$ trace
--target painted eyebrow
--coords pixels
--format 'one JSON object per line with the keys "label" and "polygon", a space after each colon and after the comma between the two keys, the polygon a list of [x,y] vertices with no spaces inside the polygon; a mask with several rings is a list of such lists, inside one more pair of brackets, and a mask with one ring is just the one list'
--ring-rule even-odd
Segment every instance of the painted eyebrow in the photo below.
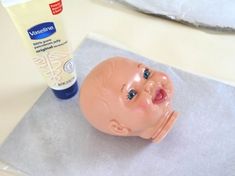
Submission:
{"label": "painted eyebrow", "polygon": [[121,88],[121,92],[123,92],[124,88],[126,85],[127,84],[123,84]]}
{"label": "painted eyebrow", "polygon": [[139,63],[137,66],[137,68],[139,68],[144,64]]}

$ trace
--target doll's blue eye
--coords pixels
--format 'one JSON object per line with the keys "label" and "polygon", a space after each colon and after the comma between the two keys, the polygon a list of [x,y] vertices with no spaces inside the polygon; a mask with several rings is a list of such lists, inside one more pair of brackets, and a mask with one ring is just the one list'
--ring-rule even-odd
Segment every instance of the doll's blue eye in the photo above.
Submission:
{"label": "doll's blue eye", "polygon": [[144,71],[143,76],[145,79],[148,79],[150,75],[150,73],[149,69],[146,68]]}
{"label": "doll's blue eye", "polygon": [[136,94],[137,96],[137,91],[133,89],[131,89],[128,93],[128,98],[129,100],[133,99]]}

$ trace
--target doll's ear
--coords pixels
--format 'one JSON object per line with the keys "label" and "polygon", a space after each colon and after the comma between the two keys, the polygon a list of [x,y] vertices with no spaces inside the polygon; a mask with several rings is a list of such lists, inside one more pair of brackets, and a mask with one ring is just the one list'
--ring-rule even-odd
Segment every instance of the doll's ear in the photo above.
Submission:
{"label": "doll's ear", "polygon": [[122,125],[117,121],[115,120],[111,120],[109,124],[109,128],[112,133],[112,134],[120,136],[128,136],[130,134],[131,130],[128,128]]}

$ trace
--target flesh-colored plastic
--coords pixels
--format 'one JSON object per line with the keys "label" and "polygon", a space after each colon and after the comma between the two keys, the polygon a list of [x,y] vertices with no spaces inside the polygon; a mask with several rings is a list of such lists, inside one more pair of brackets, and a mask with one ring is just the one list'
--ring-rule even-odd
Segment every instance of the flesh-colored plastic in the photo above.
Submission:
{"label": "flesh-colored plastic", "polygon": [[142,64],[126,58],[119,57],[115,57],[106,60],[96,66],[86,77],[82,84],[80,92],[80,106],[84,115],[91,125],[99,130],[108,134],[122,136],[139,136],[146,139],[150,139],[156,142],[160,142],[170,130],[177,118],[178,113],[173,110],[171,105],[171,101],[173,94],[173,86],[172,82],[166,74],[152,69]]}

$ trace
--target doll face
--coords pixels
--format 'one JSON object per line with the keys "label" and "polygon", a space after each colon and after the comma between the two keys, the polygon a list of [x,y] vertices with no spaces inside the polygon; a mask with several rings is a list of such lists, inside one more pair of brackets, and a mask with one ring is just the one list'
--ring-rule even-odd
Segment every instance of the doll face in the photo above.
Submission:
{"label": "doll face", "polygon": [[[115,69],[115,66],[112,72],[112,78],[116,81],[113,84],[113,80],[109,79],[105,81],[106,83],[112,91],[113,97],[111,96],[109,100],[110,106],[115,103],[116,115],[120,122],[126,126],[131,130],[133,134],[140,135],[144,135],[153,137],[165,125],[172,112],[171,106],[170,102],[172,97],[173,91],[173,86],[171,81],[164,73],[156,71],[144,65],[130,60],[119,62],[117,67],[121,69]],[[145,134],[149,132],[149,134]]]}
{"label": "doll face", "polygon": [[[96,82],[98,84],[102,82],[104,86],[97,86],[96,94],[107,91],[107,94],[102,94],[102,98],[110,109],[110,119],[118,123],[114,126],[121,129],[123,128],[127,129],[124,135],[131,136],[140,136],[144,138],[150,138],[159,142],[164,137],[171,127],[176,118],[176,114],[172,110],[170,102],[173,94],[173,86],[171,80],[163,73],[152,69],[140,63],[138,63],[128,59],[119,58],[117,59],[109,60],[110,64],[105,64],[95,69],[103,69],[97,72],[111,76],[98,77],[98,81],[95,74],[92,76],[96,77]],[[111,134],[115,134],[115,130]]]}

